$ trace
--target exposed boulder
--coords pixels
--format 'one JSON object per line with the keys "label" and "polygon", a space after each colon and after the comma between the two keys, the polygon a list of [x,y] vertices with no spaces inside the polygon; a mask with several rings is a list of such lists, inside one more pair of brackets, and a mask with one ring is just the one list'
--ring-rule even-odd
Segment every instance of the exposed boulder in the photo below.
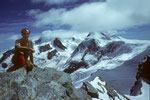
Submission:
{"label": "exposed boulder", "polygon": [[7,63],[2,63],[2,68],[6,68],[8,66]]}
{"label": "exposed boulder", "polygon": [[49,60],[52,59],[53,55],[54,57],[57,52],[56,48],[55,50],[54,50],[50,52],[48,52],[48,56],[47,57]]}
{"label": "exposed boulder", "polygon": [[14,54],[15,49],[10,49],[12,50],[9,50],[4,53],[3,54],[3,55],[0,59],[0,63],[1,63],[9,57],[10,57],[10,55]]}
{"label": "exposed boulder", "polygon": [[43,52],[47,51],[51,49],[52,49],[49,44],[45,44],[47,45],[41,46],[39,48],[40,53]]}
{"label": "exposed boulder", "polygon": [[62,43],[59,38],[56,38],[53,42],[53,43],[55,47],[59,47],[60,49],[65,50],[66,48]]}
{"label": "exposed boulder", "polygon": [[82,89],[77,89],[73,87],[69,74],[50,68],[45,68],[43,69],[36,67],[30,73],[26,74],[26,70],[23,68],[13,72],[0,73],[0,100],[41,100],[91,100],[91,97]]}

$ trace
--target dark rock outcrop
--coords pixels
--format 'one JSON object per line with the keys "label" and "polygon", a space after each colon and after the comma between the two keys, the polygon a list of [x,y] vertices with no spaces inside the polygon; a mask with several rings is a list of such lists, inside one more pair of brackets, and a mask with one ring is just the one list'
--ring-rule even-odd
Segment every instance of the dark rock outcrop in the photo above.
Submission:
{"label": "dark rock outcrop", "polygon": [[37,39],[39,40],[35,40],[35,44],[40,44],[42,42],[42,38]]}
{"label": "dark rock outcrop", "polygon": [[139,71],[138,69],[139,76],[140,76],[145,79],[149,81],[150,84],[150,55],[148,55],[147,57],[146,55],[146,59],[145,62],[144,62],[140,64],[139,65]]}
{"label": "dark rock outcrop", "polygon": [[45,44],[47,45],[41,46],[39,48],[40,53],[43,52],[47,51],[51,49],[52,49],[49,44]]}
{"label": "dark rock outcrop", "polygon": [[141,88],[142,86],[141,78],[140,78],[136,80],[133,86],[130,91],[130,95],[135,96],[142,94]]}
{"label": "dark rock outcrop", "polygon": [[89,95],[93,98],[98,98],[98,92],[90,83],[86,82],[84,82],[82,86],[82,88],[86,90],[88,95]]}
{"label": "dark rock outcrop", "polygon": [[48,52],[48,56],[47,57],[49,60],[52,59],[53,55],[54,57],[57,52],[56,48],[55,50],[54,50],[50,52]]}
{"label": "dark rock outcrop", "polygon": [[[118,99],[119,100],[131,100],[129,99],[125,96],[123,95],[117,90],[108,83],[106,83],[104,87],[105,87],[107,91],[107,95],[111,98],[113,99],[111,100],[116,100],[117,97]],[[121,95],[122,97],[123,98],[120,97]]]}
{"label": "dark rock outcrop", "polygon": [[[78,45],[78,46],[71,55],[70,59],[66,62],[66,66],[68,67],[64,70],[64,72],[71,73],[82,67],[87,67],[89,65],[93,65],[97,63],[101,59],[104,54],[103,53],[103,49],[102,51],[99,45],[98,46],[97,40],[96,40],[92,38],[87,39],[89,38],[86,39]],[[85,58],[88,56],[89,56],[89,55],[93,55],[96,59],[89,61],[90,60]],[[73,59],[76,59],[76,57],[79,59],[81,59],[77,61]],[[77,55],[80,54],[82,55]]]}
{"label": "dark rock outcrop", "polygon": [[75,41],[75,37],[72,37],[72,41]]}
{"label": "dark rock outcrop", "polygon": [[[68,70],[70,74],[71,73],[76,70],[80,68],[81,66],[86,67],[89,65],[93,65],[99,62],[101,58],[102,58],[104,54],[103,51],[98,43],[98,41],[96,39],[92,38],[86,38],[85,40],[81,42],[71,55],[70,59],[66,62],[67,70],[66,68],[65,72],[67,71],[68,73]],[[92,55],[94,59],[89,60],[88,58],[90,58],[87,56],[91,56]],[[79,60],[77,61],[76,62],[76,57]],[[81,63],[85,63],[83,65],[79,64]],[[75,63],[77,64],[74,64]]]}
{"label": "dark rock outcrop", "polygon": [[96,40],[92,38],[93,39],[87,39],[80,43],[76,49],[74,51],[71,56],[71,58],[75,57],[78,53],[83,53],[85,54],[81,57],[82,58],[80,59],[85,61],[84,58],[86,55],[94,55],[95,57],[96,59],[97,57],[97,61],[91,62],[91,63],[95,64],[99,61],[103,54],[102,55],[102,51]]}
{"label": "dark rock outcrop", "polygon": [[[107,44],[104,50],[104,54],[111,55],[112,53],[115,57],[116,56],[120,55],[124,53],[129,53],[133,50],[132,49],[129,45],[122,41],[113,41],[115,42],[111,42]],[[133,46],[134,46],[134,45],[133,44]]]}
{"label": "dark rock outcrop", "polygon": [[80,43],[71,56],[73,56],[78,52],[80,52],[84,50],[88,50],[90,52],[96,52],[100,50],[100,48],[97,44],[96,40],[94,39],[88,39],[90,40],[86,40]]}
{"label": "dark rock outcrop", "polygon": [[146,83],[150,84],[150,55],[149,55],[145,57],[145,61],[141,62],[138,67],[138,71],[136,76],[136,80],[133,86],[130,91],[130,95],[136,96],[142,94],[141,88],[142,86],[142,82],[140,81],[144,80]]}
{"label": "dark rock outcrop", "polygon": [[8,65],[6,63],[2,63],[2,68],[6,68]]}
{"label": "dark rock outcrop", "polygon": [[63,50],[67,49],[66,48],[58,38],[56,38],[53,42],[54,46],[59,48]]}
{"label": "dark rock outcrop", "polygon": [[[93,96],[97,98],[97,94],[98,96],[98,100],[131,100],[122,94],[108,83],[109,82],[105,82],[101,77],[96,77],[92,82],[88,83],[88,89],[89,87],[88,91],[90,91]],[[94,85],[91,86],[90,84],[92,84]],[[99,93],[101,95],[98,95]],[[97,93],[98,90],[98,94]]]}
{"label": "dark rock outcrop", "polygon": [[105,52],[106,53],[114,53],[112,52],[116,51],[116,49],[117,49],[121,46],[125,44],[125,43],[121,41],[122,42],[114,42],[110,43],[105,47],[107,48]]}
{"label": "dark rock outcrop", "polygon": [[10,55],[14,54],[15,49],[10,49],[12,50],[9,50],[4,53],[3,54],[3,55],[0,59],[0,63],[1,63],[9,57],[10,57]]}
{"label": "dark rock outcrop", "polygon": [[45,68],[43,69],[36,67],[30,73],[26,74],[26,70],[23,68],[13,72],[0,73],[0,100],[91,100],[91,97],[82,89],[77,89],[73,87],[69,74],[50,68]]}
{"label": "dark rock outcrop", "polygon": [[83,61],[79,62],[75,61],[74,61],[70,62],[70,63],[69,67],[64,70],[64,72],[71,74],[72,73],[78,69],[82,67],[87,67],[89,65],[87,63]]}
{"label": "dark rock outcrop", "polygon": [[[96,34],[98,35],[97,36],[102,39],[105,40],[110,40],[110,37],[105,34],[106,33],[101,32]],[[87,36],[87,37],[91,37],[93,33],[94,34],[96,33],[90,32]]]}
{"label": "dark rock outcrop", "polygon": [[105,34],[103,32],[99,33],[105,37],[102,39],[110,40],[110,37]]}

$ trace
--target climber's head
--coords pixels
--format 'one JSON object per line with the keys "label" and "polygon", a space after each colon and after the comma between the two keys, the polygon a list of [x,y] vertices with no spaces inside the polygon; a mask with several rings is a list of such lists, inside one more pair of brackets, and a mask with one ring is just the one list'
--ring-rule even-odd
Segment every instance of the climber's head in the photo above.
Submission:
{"label": "climber's head", "polygon": [[30,30],[27,28],[23,28],[21,31],[22,36],[24,39],[28,39],[30,34]]}

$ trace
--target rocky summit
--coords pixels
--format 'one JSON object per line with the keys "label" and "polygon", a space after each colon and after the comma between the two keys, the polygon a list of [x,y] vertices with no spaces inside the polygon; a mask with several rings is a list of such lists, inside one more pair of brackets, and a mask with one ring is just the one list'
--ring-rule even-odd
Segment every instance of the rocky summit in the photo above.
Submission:
{"label": "rocky summit", "polygon": [[[109,85],[105,85],[104,87],[104,80],[101,84],[101,81],[98,81],[99,87],[103,88],[104,89],[106,93],[100,92],[99,92],[101,89],[93,87],[90,82],[85,82],[81,88],[75,88],[72,83],[70,75],[66,73],[61,71],[57,71],[56,69],[50,68],[44,68],[44,69],[36,67],[37,68],[33,68],[33,70],[27,74],[25,68],[20,68],[20,69],[13,72],[10,72],[0,73],[0,100],[90,100],[95,99],[97,100],[102,99],[105,97],[107,97],[111,99],[109,100],[116,98],[124,98],[122,99],[127,100],[129,99],[124,96],[123,96],[113,88]],[[115,94],[114,96],[114,92],[115,90]],[[120,95],[119,97],[117,96]]]}
{"label": "rocky summit", "polygon": [[26,74],[26,70],[23,68],[20,69],[16,71],[12,72],[10,72],[0,73],[0,100],[91,100],[91,97],[82,89],[77,89],[73,87],[70,76],[68,76],[70,75],[60,71],[56,71],[55,69],[49,68],[43,68],[45,69],[38,68],[34,68],[33,71]]}

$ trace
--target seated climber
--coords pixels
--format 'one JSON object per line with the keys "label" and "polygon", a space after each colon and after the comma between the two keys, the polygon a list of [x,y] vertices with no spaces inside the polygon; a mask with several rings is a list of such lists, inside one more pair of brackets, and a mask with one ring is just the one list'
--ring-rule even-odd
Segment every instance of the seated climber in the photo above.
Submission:
{"label": "seated climber", "polygon": [[[15,42],[15,53],[13,57],[12,58],[12,63],[15,65],[13,66],[6,71],[8,72],[13,71],[18,69],[22,67],[25,67],[27,71],[27,73],[32,70],[33,67],[35,66],[33,60],[33,54],[35,51],[33,48],[33,43],[30,39],[29,41],[30,30],[27,28],[25,28],[21,30],[22,37],[21,39],[17,39]],[[30,57],[30,60],[27,59]]]}

